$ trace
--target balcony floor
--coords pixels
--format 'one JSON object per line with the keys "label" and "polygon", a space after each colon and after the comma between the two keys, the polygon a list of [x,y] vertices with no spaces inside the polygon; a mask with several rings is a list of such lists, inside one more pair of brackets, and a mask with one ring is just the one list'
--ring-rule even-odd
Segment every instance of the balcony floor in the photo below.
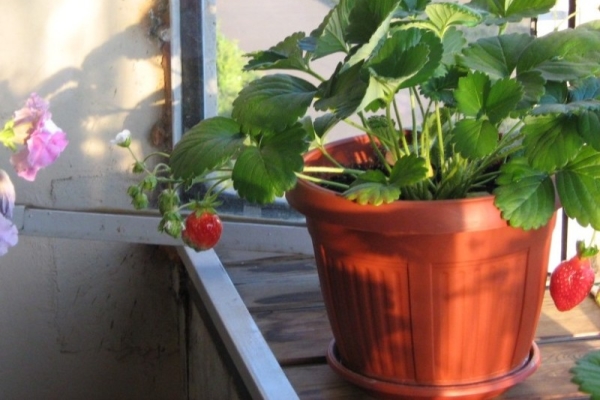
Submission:
{"label": "balcony floor", "polygon": [[[301,399],[370,399],[361,390],[341,379],[326,364],[325,353],[332,337],[322,299],[313,258],[304,256],[278,256],[248,261],[236,261],[224,262],[227,271],[255,321],[291,383]],[[591,350],[600,349],[600,310],[590,298],[576,309],[563,313],[556,310],[549,296],[546,296],[538,329],[536,342],[540,348],[542,360],[541,367],[529,378],[503,394],[499,399],[589,399],[588,395],[580,393],[571,381],[569,370],[576,360]]]}

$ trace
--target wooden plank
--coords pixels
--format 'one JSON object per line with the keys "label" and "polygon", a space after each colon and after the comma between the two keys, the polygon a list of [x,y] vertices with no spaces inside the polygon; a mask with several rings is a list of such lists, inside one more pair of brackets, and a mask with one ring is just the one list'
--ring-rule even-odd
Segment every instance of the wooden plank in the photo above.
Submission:
{"label": "wooden plank", "polygon": [[276,312],[266,311],[252,314],[259,328],[279,362],[283,365],[289,365],[295,363],[305,363],[309,360],[323,360],[332,337],[325,309],[322,307],[317,308],[289,310],[285,312]]}
{"label": "wooden plank", "polygon": [[577,390],[577,386],[571,382],[571,375],[569,371],[574,365],[576,360],[582,357],[590,351],[600,349],[600,340],[592,340],[588,341],[572,341],[568,342],[543,344],[539,346],[541,353],[542,362],[538,371],[521,384],[517,385],[499,398],[504,399],[589,399],[589,395],[582,394]]}
{"label": "wooden plank", "polygon": [[290,257],[278,257],[260,260],[255,260],[248,263],[227,263],[227,271],[249,310],[254,313],[269,310],[280,310],[323,306],[323,302],[315,266],[314,259],[303,256],[294,256]]}
{"label": "wooden plank", "polygon": [[546,292],[540,320],[537,331],[538,341],[584,335],[596,335],[600,334],[600,309],[591,298],[587,299],[581,304],[575,308],[566,312],[561,312],[556,309],[548,292]]}
{"label": "wooden plank", "polygon": [[[542,400],[551,399],[589,399],[589,396],[579,392],[576,385],[570,382],[571,376],[568,370],[574,365],[574,361],[593,349],[600,349],[600,341],[575,341],[557,344],[553,343],[540,346],[542,361],[541,367],[528,379],[512,388],[497,399],[538,399]],[[296,390],[300,399],[306,400],[319,399],[340,399],[349,400],[372,399],[360,389],[346,382],[338,376],[325,364],[314,364],[307,366],[290,366],[283,369],[286,375]]]}

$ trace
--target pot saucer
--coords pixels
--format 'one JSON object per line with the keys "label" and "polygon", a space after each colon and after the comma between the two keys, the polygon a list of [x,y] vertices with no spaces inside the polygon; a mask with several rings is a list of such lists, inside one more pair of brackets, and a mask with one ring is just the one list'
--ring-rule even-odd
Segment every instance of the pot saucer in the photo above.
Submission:
{"label": "pot saucer", "polygon": [[418,399],[422,400],[433,399],[459,399],[476,400],[487,399],[497,396],[511,387],[524,380],[535,372],[540,364],[540,354],[538,346],[533,342],[529,357],[524,364],[504,375],[488,380],[470,384],[450,385],[429,385],[407,384],[380,380],[361,375],[345,367],[341,362],[334,339],[332,340],[327,353],[327,361],[331,368],[344,379],[366,391],[377,398],[390,399]]}

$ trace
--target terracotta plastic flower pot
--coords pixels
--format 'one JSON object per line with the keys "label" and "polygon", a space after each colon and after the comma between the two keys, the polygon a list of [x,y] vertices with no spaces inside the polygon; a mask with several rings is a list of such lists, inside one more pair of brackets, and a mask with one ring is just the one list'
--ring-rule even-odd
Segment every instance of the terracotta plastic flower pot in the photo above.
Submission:
{"label": "terracotta plastic flower pot", "polygon": [[[306,216],[307,226],[312,238],[323,295],[334,337],[328,360],[333,369],[352,382],[380,396],[416,399],[470,398],[479,399],[495,396],[533,373],[539,365],[539,354],[533,341],[544,294],[551,235],[555,219],[542,229],[526,231],[509,227],[493,203],[493,196],[456,200],[430,201],[400,201],[378,207],[362,206],[344,199],[336,193],[301,180],[295,189],[287,194],[288,203]],[[339,160],[355,165],[371,160],[370,148],[363,136],[335,143],[328,149]],[[307,154],[305,160],[308,165],[330,165],[318,151]]]}

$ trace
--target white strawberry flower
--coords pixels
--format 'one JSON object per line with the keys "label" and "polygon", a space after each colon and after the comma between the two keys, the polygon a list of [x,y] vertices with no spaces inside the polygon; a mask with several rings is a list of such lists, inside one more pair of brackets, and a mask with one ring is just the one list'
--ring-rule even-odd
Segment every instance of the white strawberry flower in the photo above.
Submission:
{"label": "white strawberry flower", "polygon": [[122,147],[127,148],[130,146],[131,142],[131,133],[128,129],[124,129],[116,135],[115,139],[111,139],[110,143]]}

